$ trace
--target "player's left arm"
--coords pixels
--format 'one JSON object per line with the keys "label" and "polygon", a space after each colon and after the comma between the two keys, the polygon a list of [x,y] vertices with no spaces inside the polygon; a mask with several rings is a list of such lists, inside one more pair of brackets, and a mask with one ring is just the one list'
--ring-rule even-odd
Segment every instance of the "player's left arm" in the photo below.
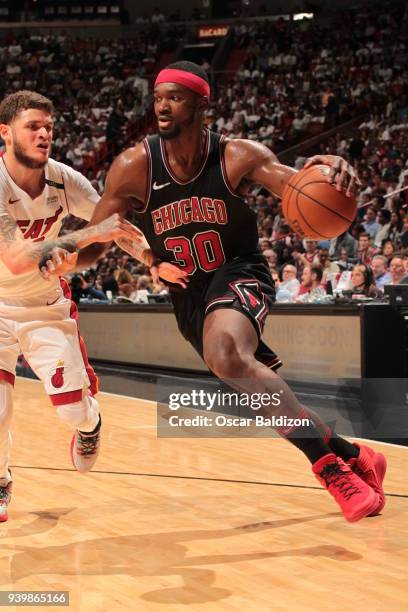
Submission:
{"label": "player's left arm", "polygon": [[[285,186],[296,171],[292,168],[280,163],[276,155],[264,145],[253,141],[236,139],[228,142],[226,147],[225,156],[228,176],[233,186],[238,186],[243,180],[262,185],[274,195],[281,198]],[[346,160],[337,156],[327,155],[323,156],[315,156],[306,161],[305,169],[314,164],[326,164],[332,167],[328,178],[329,182],[335,183],[337,188],[346,190],[347,196],[352,193],[358,181],[357,175],[354,169]]]}

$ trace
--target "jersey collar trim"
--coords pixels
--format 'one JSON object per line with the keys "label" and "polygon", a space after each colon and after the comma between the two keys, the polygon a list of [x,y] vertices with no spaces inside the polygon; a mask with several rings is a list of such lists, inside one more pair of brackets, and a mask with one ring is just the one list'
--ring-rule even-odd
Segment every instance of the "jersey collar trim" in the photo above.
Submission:
{"label": "jersey collar trim", "polygon": [[175,182],[180,185],[186,185],[191,183],[197,179],[205,168],[209,155],[210,147],[210,143],[211,139],[209,130],[205,129],[204,131],[205,137],[205,141],[204,145],[206,152],[203,159],[202,163],[196,174],[192,178],[187,181],[182,181],[176,177],[172,171],[168,160],[167,153],[164,142],[162,138],[160,138],[160,144],[162,157],[164,165],[171,179]]}

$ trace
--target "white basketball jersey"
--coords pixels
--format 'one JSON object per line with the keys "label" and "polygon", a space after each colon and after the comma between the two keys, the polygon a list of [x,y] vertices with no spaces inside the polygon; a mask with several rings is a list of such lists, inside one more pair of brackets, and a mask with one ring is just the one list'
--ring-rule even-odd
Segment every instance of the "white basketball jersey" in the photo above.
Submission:
{"label": "white basketball jersey", "polygon": [[[23,190],[15,184],[8,172],[3,158],[0,158],[0,215],[8,215],[15,219],[25,240],[36,241],[55,239],[59,234],[63,219],[70,214],[86,220],[91,220],[95,206],[99,200],[99,196],[88,180],[83,175],[64,164],[50,158],[45,168],[45,187],[41,195],[33,199]],[[54,289],[59,289],[59,279],[53,275],[49,281],[42,279],[38,269],[19,275],[13,275],[4,263],[0,260],[0,300],[24,299],[49,293]]]}

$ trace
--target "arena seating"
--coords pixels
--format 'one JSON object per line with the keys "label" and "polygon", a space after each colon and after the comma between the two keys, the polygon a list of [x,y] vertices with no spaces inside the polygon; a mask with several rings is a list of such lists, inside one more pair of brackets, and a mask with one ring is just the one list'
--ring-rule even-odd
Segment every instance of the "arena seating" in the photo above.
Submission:
{"label": "arena seating", "polygon": [[[360,173],[361,185],[358,201],[360,205],[370,204],[375,216],[384,207],[391,220],[372,241],[379,252],[386,240],[390,239],[395,252],[405,248],[404,217],[407,213],[408,189],[388,198],[388,194],[408,185],[407,146],[407,51],[405,42],[406,22],[398,6],[389,12],[343,13],[326,23],[309,21],[243,21],[235,26],[230,56],[239,57],[242,65],[212,80],[214,102],[205,119],[208,127],[232,138],[241,137],[260,141],[278,153],[311,137],[352,120],[355,129],[344,133],[340,128],[314,152],[342,155],[351,161]],[[76,38],[66,34],[9,37],[0,43],[0,65],[4,75],[0,87],[1,95],[24,88],[37,90],[53,98],[56,110],[54,158],[81,170],[101,193],[109,165],[116,155],[143,135],[152,125],[149,86],[154,72],[173,57],[176,30],[178,38],[186,31],[182,25],[173,31],[166,26],[158,44],[157,28],[161,26],[161,19],[130,38],[114,39]],[[258,214],[259,234],[268,250],[274,250],[272,271],[281,276],[283,265],[296,264],[299,281],[303,270],[297,254],[304,254],[305,246],[286,226],[276,199],[256,189],[248,195],[248,203]],[[123,258],[121,250],[113,248],[97,266],[96,289],[102,292],[104,280]],[[118,293],[121,285],[132,285],[120,291],[125,296],[138,290],[138,280],[148,272],[140,264],[127,260],[123,267],[130,275],[113,293]],[[350,240],[356,241],[364,229],[366,208],[362,208],[350,232]],[[328,246],[331,258],[340,256],[339,241]],[[298,154],[295,164],[299,170],[305,156]],[[227,57],[224,64],[230,68],[234,64]],[[76,227],[79,223],[72,221],[66,227]],[[358,260],[357,254],[348,265]]]}

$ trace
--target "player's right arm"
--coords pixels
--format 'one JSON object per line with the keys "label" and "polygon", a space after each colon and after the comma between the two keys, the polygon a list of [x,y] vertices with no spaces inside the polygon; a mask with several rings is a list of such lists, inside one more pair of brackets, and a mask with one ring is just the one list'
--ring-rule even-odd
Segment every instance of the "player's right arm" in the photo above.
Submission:
{"label": "player's right arm", "polygon": [[24,239],[23,235],[15,220],[10,216],[4,205],[0,201],[0,259],[13,274],[18,275],[34,270],[38,267],[45,256],[57,265],[64,259],[79,248],[98,241],[103,242],[122,237],[128,237],[133,240],[137,238],[140,233],[135,227],[121,219],[119,215],[114,215],[91,228],[77,231],[67,235],[54,241],[32,242]]}
{"label": "player's right arm", "polygon": [[[113,217],[118,216],[124,224],[129,223],[123,219],[129,210],[142,211],[145,207],[147,192],[148,162],[146,150],[142,142],[134,147],[127,149],[116,158],[107,175],[104,194],[96,206],[89,224],[82,232],[93,232],[96,226],[100,226]],[[137,233],[122,234],[114,238],[118,246],[151,269],[152,275],[163,279],[171,283],[177,283],[184,287],[188,281],[186,273],[176,266],[167,262],[160,262],[151,249],[143,233],[132,226]],[[74,267],[80,270],[90,267],[103,253],[103,249],[96,245],[92,245],[80,251]],[[51,273],[60,272],[55,267],[48,257],[39,268],[45,278]]]}
{"label": "player's right arm", "polygon": [[[146,151],[143,143],[139,143],[134,147],[127,149],[115,159],[107,175],[104,194],[95,209],[89,225],[91,226],[100,222],[115,213],[124,218],[128,210],[142,210],[145,206],[147,193],[146,187],[148,172],[148,161]],[[136,241],[121,237],[115,241],[118,245],[132,256],[150,267],[154,262],[155,258],[142,232],[140,232],[140,239]],[[78,266],[88,261],[89,248],[79,253]]]}

